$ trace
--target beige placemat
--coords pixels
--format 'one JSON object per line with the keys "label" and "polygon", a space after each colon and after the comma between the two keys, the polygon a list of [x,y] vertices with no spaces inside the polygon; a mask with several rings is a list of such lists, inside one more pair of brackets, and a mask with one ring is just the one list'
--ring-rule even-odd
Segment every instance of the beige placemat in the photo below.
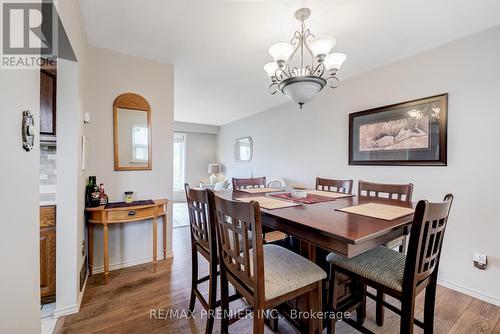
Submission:
{"label": "beige placemat", "polygon": [[269,197],[263,196],[258,196],[254,197],[247,197],[237,198],[238,201],[247,202],[247,203],[251,201],[257,201],[262,208],[269,209],[269,210],[297,206],[298,206],[302,205],[299,203],[295,203],[277,199]]}
{"label": "beige placemat", "polygon": [[340,211],[370,217],[386,220],[394,220],[414,213],[414,209],[396,206],[374,203],[369,203],[367,204],[357,205],[349,207],[337,209],[335,210]]}
{"label": "beige placemat", "polygon": [[248,193],[255,194],[271,192],[275,192],[282,191],[281,189],[271,188],[247,188],[245,189],[238,189],[236,190]]}
{"label": "beige placemat", "polygon": [[355,195],[342,193],[325,191],[315,190],[307,190],[308,194],[310,194],[327,197],[332,198],[339,198],[352,197]]}

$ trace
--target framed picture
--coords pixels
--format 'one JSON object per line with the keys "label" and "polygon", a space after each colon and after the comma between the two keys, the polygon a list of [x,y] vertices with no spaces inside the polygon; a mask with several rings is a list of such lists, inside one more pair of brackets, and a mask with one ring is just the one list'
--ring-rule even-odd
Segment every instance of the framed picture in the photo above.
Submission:
{"label": "framed picture", "polygon": [[349,114],[349,165],[386,165],[447,166],[447,109],[448,93],[435,96]]}

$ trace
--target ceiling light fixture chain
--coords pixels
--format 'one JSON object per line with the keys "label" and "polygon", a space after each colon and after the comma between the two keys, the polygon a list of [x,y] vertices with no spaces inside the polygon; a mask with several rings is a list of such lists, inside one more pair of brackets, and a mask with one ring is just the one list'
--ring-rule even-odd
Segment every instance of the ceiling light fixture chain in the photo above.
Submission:
{"label": "ceiling light fixture chain", "polygon": [[[275,61],[265,65],[264,68],[271,80],[269,91],[273,95],[279,90],[302,108],[303,104],[311,100],[328,83],[331,88],[337,88],[340,83],[340,79],[336,76],[342,64],[346,60],[346,55],[341,53],[330,53],[336,43],[335,38],[328,36],[316,37],[305,24],[305,20],[310,16],[311,11],[307,8],[303,8],[296,11],[295,16],[300,22],[300,30],[295,31],[289,43],[276,43],[269,48],[269,52]],[[310,57],[310,62],[305,58]],[[294,59],[297,54],[298,59]]]}

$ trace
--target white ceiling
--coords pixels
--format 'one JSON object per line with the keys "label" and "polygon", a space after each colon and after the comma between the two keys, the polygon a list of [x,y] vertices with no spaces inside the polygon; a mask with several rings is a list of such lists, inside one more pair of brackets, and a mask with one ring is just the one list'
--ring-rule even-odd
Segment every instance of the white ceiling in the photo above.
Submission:
{"label": "white ceiling", "polygon": [[285,97],[278,94],[270,96],[267,89],[268,79],[262,67],[271,59],[267,52],[268,46],[279,41],[289,41],[298,24],[293,15],[296,9],[303,7],[311,7],[312,15],[306,23],[316,35],[330,34],[337,38],[336,51],[346,53],[348,57],[340,76],[346,78],[437,46],[466,35],[500,24],[500,0],[342,0],[274,1],[256,0],[252,1],[176,0],[80,0],[85,29],[90,44],[129,54],[158,60],[175,65],[175,120],[180,121],[221,125],[288,101]]}

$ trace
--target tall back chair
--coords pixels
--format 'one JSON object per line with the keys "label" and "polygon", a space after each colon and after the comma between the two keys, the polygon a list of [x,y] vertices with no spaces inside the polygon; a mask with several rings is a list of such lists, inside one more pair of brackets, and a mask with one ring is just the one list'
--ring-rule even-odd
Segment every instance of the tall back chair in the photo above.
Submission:
{"label": "tall back chair", "polygon": [[236,189],[255,188],[262,188],[266,187],[266,178],[264,177],[259,177],[257,178],[232,178],[232,181],[233,189],[238,190]]}
{"label": "tall back chair", "polygon": [[[411,202],[414,187],[412,183],[406,184],[390,184],[374,183],[360,180],[358,183],[358,196],[384,198],[406,202]],[[382,327],[384,320],[384,309],[382,304],[384,300],[384,294],[379,290],[377,290],[376,305],[376,320],[378,325]],[[397,247],[401,253],[405,253],[407,244],[407,234],[389,242],[385,245],[392,249]]]}
{"label": "tall back chair", "polygon": [[[414,324],[424,329],[424,333],[433,333],[435,299],[438,269],[444,235],[454,195],[448,194],[441,203],[418,202],[412,224],[408,253],[405,257],[405,255],[385,247],[380,247],[352,258],[349,258],[331,253],[327,258],[331,263],[331,294],[329,299],[334,311],[348,311],[336,307],[336,296],[338,284],[338,273],[346,274],[361,282],[363,286],[370,285],[401,301],[401,310],[389,303],[382,301],[382,305],[401,315],[400,328],[400,333],[413,333]],[[424,322],[414,319],[415,297],[425,289]],[[366,309],[366,299],[363,294],[366,294],[366,288],[362,288],[362,293],[358,304],[351,303],[349,307]],[[358,328],[362,325],[363,319],[358,319],[358,324],[348,319],[346,322]],[[329,327],[329,333],[333,333],[335,329],[335,320]]]}
{"label": "tall back chair", "polygon": [[[253,333],[259,334],[264,333],[264,317],[265,311],[304,294],[308,294],[312,310],[316,311],[321,310],[321,285],[326,273],[312,262],[282,247],[271,244],[263,245],[261,215],[259,204],[255,202],[245,203],[223,199],[212,192],[208,190],[208,195],[213,219],[216,223],[221,275],[221,304],[222,308],[221,333],[227,333],[230,320],[227,316],[229,312],[228,303],[228,283],[232,284],[236,290],[243,296],[253,309],[254,315],[253,320],[254,324]],[[320,333],[321,321],[311,321],[316,333]]]}
{"label": "tall back chair", "polygon": [[385,198],[408,202],[411,202],[412,195],[414,187],[412,183],[406,184],[388,184],[374,183],[363,181],[358,181],[358,196],[374,197]]}
{"label": "tall back chair", "polygon": [[353,180],[340,180],[321,178],[317,177],[316,180],[316,190],[329,191],[351,194],[352,192]]}
{"label": "tall back chair", "polygon": [[[207,311],[207,319],[206,332],[207,334],[212,332],[214,320],[213,314],[217,305],[216,295],[217,291],[217,266],[218,264],[215,227],[211,220],[206,190],[199,190],[191,189],[186,182],[185,190],[189,214],[191,238],[192,262],[191,294],[189,307],[189,311],[193,312],[196,299],[197,297],[201,304]],[[198,252],[209,261],[209,275],[198,279]],[[198,289],[198,284],[209,280],[209,291],[208,302]]]}

